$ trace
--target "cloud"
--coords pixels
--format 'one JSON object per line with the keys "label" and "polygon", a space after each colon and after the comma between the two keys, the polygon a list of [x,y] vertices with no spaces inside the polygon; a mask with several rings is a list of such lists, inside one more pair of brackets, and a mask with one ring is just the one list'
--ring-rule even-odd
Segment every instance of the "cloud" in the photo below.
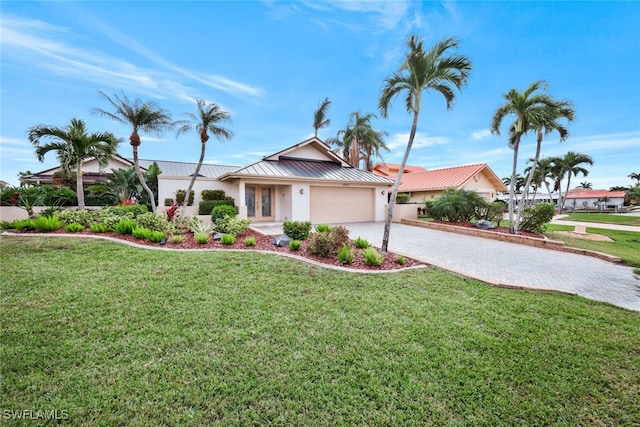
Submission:
{"label": "cloud", "polygon": [[484,139],[491,136],[491,131],[488,129],[484,129],[476,131],[475,131],[471,133],[471,139],[472,141],[476,141]]}
{"label": "cloud", "polygon": [[[434,137],[428,137],[418,132],[417,132],[414,138],[414,141],[412,145],[412,150],[439,145],[447,144],[450,142],[449,138],[440,136]],[[405,148],[409,139],[409,133],[398,133],[393,135],[392,135],[387,144],[391,152],[400,148]]]}

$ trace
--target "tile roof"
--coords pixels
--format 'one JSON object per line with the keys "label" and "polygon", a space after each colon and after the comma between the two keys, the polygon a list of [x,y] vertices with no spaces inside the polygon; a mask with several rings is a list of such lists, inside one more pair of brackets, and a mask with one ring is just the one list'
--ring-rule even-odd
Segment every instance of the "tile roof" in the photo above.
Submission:
{"label": "tile roof", "polygon": [[[372,172],[381,176],[386,176],[394,179],[397,175],[401,164],[397,164],[380,162],[375,164],[372,169]],[[405,165],[405,167],[403,175],[408,173],[423,172],[428,171],[424,168],[419,166]]]}
{"label": "tile roof", "polygon": [[569,191],[565,199],[599,198],[605,198],[603,197],[613,198],[624,198],[626,193],[623,191],[612,191],[601,189],[594,189],[592,190],[588,189],[576,188]]}
{"label": "tile roof", "polygon": [[260,177],[283,178],[299,178],[338,181],[364,182],[369,183],[377,183],[389,185],[393,183],[391,179],[376,175],[370,172],[351,167],[344,167],[336,163],[327,161],[313,161],[293,159],[285,159],[281,158],[279,161],[263,160],[229,173],[222,177],[221,180],[232,178],[252,176]]}
{"label": "tile roof", "polygon": [[453,187],[458,188],[462,186],[477,174],[484,171],[496,187],[496,191],[507,191],[502,182],[485,163],[469,165],[410,173],[402,176],[402,181],[398,191],[402,192],[423,191],[429,191],[442,190]]}

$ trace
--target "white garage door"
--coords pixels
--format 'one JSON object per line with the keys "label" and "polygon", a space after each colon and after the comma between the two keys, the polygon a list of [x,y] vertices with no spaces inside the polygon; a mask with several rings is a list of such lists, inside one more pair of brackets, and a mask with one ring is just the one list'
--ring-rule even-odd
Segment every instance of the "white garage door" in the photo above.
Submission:
{"label": "white garage door", "polygon": [[310,215],[312,223],[316,224],[323,223],[340,223],[370,221],[374,221],[374,189],[343,187],[318,187],[312,186],[310,189],[310,206],[311,210]]}

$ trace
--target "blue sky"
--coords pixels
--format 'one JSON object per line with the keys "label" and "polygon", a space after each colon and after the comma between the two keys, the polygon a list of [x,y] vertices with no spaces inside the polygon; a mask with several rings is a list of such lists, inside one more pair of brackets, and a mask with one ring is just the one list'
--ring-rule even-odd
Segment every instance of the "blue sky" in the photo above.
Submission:
{"label": "blue sky", "polygon": [[[312,116],[320,101],[329,96],[331,126],[319,131],[322,139],[333,137],[348,124],[350,112],[377,114],[372,126],[389,134],[386,141],[391,150],[383,154],[383,161],[400,163],[412,121],[400,97],[395,100],[386,120],[376,111],[382,81],[396,70],[402,59],[407,37],[417,33],[428,46],[450,35],[460,40],[458,52],[473,60],[471,77],[450,111],[441,95],[432,92],[424,97],[418,132],[408,163],[432,169],[486,161],[499,177],[510,176],[512,152],[507,145],[508,122],[503,123],[503,136],[491,136],[488,129],[495,109],[502,103],[502,95],[513,88],[523,90],[534,80],[547,80],[551,96],[574,101],[576,114],[569,139],[560,145],[557,133],[546,136],[542,156],[557,156],[572,150],[591,155],[595,162],[587,178],[574,178],[572,182],[590,181],[595,189],[634,183],[627,175],[640,171],[640,25],[640,2],[333,2],[286,2],[282,1],[222,2],[207,1],[83,2],[2,1],[1,7],[1,66],[0,179],[16,185],[18,171],[38,171],[58,165],[53,153],[39,164],[26,137],[27,128],[39,124],[66,126],[74,116],[85,120],[91,132],[110,131],[124,139],[118,152],[130,158],[129,129],[91,113],[93,107],[109,109],[99,90],[111,95],[123,91],[129,98],[155,102],[180,120],[185,112],[196,112],[195,98],[217,103],[232,115],[233,140],[220,142],[212,138],[207,145],[206,163],[244,165],[313,136]],[[197,162],[200,146],[195,132],[179,136],[170,131],[162,135],[143,135],[140,158]],[[534,135],[525,138],[520,151],[521,167],[534,153]]]}

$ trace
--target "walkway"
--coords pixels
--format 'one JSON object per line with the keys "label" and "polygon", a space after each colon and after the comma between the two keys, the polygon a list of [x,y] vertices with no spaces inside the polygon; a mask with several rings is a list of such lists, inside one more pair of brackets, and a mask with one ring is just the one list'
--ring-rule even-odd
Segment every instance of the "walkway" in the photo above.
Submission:
{"label": "walkway", "polygon": [[[631,310],[640,311],[640,281],[633,276],[633,268],[614,264],[591,257],[470,236],[420,228],[401,224],[392,224],[388,250],[459,274],[493,284],[549,290],[555,290],[577,294],[590,299],[607,302]],[[347,225],[352,240],[361,236],[379,248],[382,241],[384,223],[355,223]]]}

